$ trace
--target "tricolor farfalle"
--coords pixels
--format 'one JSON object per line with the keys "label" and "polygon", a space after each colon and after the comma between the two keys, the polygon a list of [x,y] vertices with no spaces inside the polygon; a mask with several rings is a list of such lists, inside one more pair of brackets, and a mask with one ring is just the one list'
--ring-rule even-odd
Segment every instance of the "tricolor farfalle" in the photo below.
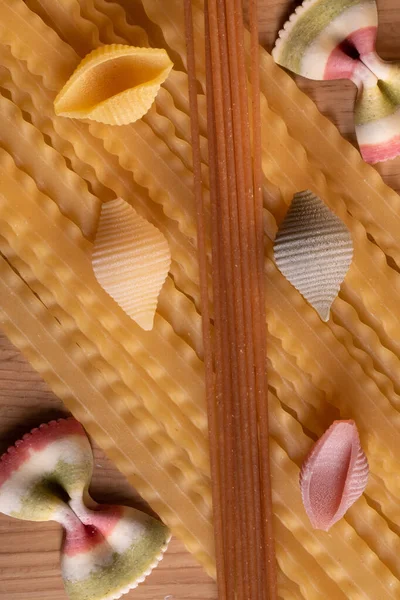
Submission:
{"label": "tricolor farfalle", "polygon": [[311,450],[302,467],[300,475],[300,486],[304,506],[312,526],[316,529],[327,531],[338,521],[342,518],[349,508],[355,503],[365,490],[368,481],[369,469],[367,458],[362,450],[356,425],[353,420],[335,422],[316,443]]}
{"label": "tricolor farfalle", "polygon": [[161,522],[131,507],[99,505],[88,495],[88,488],[92,477],[93,459],[90,444],[83,428],[74,418],[68,418],[42,425],[19,441],[0,458],[0,512],[22,520],[41,521],[55,520],[65,527],[65,538],[61,555],[61,569],[67,594],[71,600],[115,600],[142,581],[160,561],[169,541],[169,532]]}
{"label": "tricolor farfalle", "polygon": [[157,228],[139,215],[128,203],[120,198],[103,204],[93,250],[92,262],[95,276],[102,287],[136,323],[146,330],[152,330],[159,294],[167,276],[171,261],[171,255],[167,240]]}
{"label": "tricolor farfalle", "polygon": [[83,59],[57,96],[54,102],[55,113],[61,116],[93,120],[112,125],[122,125],[132,123],[146,114],[153,103],[161,85],[167,78],[173,66],[166,51],[162,49],[133,47],[128,45],[112,44],[95,49]]}
{"label": "tricolor farfalle", "polygon": [[350,79],[358,88],[355,110],[355,122],[357,138],[362,156],[367,162],[374,163],[394,158],[400,153],[400,63],[386,62],[379,58],[375,50],[378,22],[377,8],[374,0],[306,0],[296,10],[280,32],[272,54],[276,62],[295,73],[310,79],[319,80]]}

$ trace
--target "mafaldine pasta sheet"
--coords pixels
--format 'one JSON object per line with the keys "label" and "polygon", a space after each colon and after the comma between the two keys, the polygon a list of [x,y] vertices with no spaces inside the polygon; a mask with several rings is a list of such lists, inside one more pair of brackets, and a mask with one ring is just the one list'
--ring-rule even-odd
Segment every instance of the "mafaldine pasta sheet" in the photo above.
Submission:
{"label": "mafaldine pasta sheet", "polygon": [[[174,533],[213,575],[215,570],[196,240],[183,15],[181,0],[62,0],[0,0],[0,254],[0,320],[4,330]],[[264,50],[261,57],[263,140],[263,164],[265,180],[265,273],[267,290],[268,362],[273,496],[281,597],[313,600],[399,599],[400,595],[399,537],[400,349],[400,286],[399,265],[400,198],[340,135]],[[146,116],[133,124],[117,127],[56,116],[52,102],[86,53],[104,44],[164,47],[175,66]],[[152,331],[145,331],[126,315],[97,282],[92,267],[92,251],[102,204],[120,197],[163,233],[171,250],[171,269],[161,293]],[[310,189],[341,219],[352,236],[354,259],[326,323],[281,274],[274,262],[273,240],[295,192]],[[327,534],[312,529],[302,504],[298,480],[300,466],[311,447],[335,419],[354,419],[371,469],[365,494]],[[200,107],[204,107],[203,20],[202,1],[194,0]],[[207,187],[207,154],[205,110],[201,110],[203,177]]]}

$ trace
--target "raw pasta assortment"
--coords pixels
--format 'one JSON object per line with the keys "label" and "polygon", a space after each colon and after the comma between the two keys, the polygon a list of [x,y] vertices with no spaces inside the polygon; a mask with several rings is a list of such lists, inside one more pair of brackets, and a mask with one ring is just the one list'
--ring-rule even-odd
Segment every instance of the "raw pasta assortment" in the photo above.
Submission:
{"label": "raw pasta assortment", "polygon": [[[4,121],[0,134],[0,325],[173,532],[181,538],[212,575],[215,571],[199,281],[183,3],[177,0],[108,1],[104,0],[0,0],[0,105]],[[279,594],[283,598],[329,599],[399,598],[398,471],[400,358],[398,311],[400,293],[398,267],[399,197],[342,137],[266,51],[262,51],[260,76],[265,245],[266,317],[267,322],[272,488]],[[364,119],[366,103],[386,107],[379,120],[396,120],[394,64],[388,72],[372,50],[377,10],[372,2],[340,2],[333,16],[344,28],[325,18],[327,0],[305,3],[311,22],[303,54],[318,55],[323,80],[327,61],[340,70],[349,62],[335,49],[350,37],[369,44],[368,51],[355,44],[360,55],[352,72],[388,73],[387,85],[379,98],[371,83],[358,100],[357,131],[361,148],[367,160],[395,155],[393,151],[380,153],[388,129],[378,120]],[[205,86],[203,2],[192,1],[197,66],[200,144],[206,219],[210,218]],[[278,60],[295,72],[314,77],[305,67],[286,62],[297,55],[302,18],[301,10],[277,46],[287,58]],[[316,252],[312,270],[302,277],[301,236],[326,252]],[[333,472],[330,506],[321,505],[318,490]],[[315,232],[297,228],[296,219],[304,225],[303,210],[315,217]],[[304,189],[310,206],[296,211],[296,194]],[[300,466],[319,437],[303,467],[299,486]],[[350,27],[346,9],[355,12]],[[356,499],[358,503],[337,520]]]}

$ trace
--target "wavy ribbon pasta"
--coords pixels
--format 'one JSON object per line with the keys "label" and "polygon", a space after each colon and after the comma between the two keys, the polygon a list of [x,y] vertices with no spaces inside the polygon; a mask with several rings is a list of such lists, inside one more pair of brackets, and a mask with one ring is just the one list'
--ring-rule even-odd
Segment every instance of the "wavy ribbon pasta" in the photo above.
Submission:
{"label": "wavy ribbon pasta", "polygon": [[349,79],[357,86],[358,91],[355,109],[355,122],[357,138],[362,156],[367,162],[374,163],[394,158],[400,154],[400,63],[383,61],[377,54],[375,49],[378,20],[377,8],[374,0],[339,0],[333,3],[329,0],[305,0],[301,6],[297,8],[279,34],[273,53],[275,61],[295,73],[310,79],[320,80]]}
{"label": "wavy ribbon pasta", "polygon": [[[200,322],[188,119],[182,1],[178,0],[106,0],[52,2],[48,0],[0,0],[1,81],[3,125],[0,132],[2,185],[0,197],[0,249],[13,268],[0,260],[1,321],[3,328],[151,505],[203,564],[213,573],[212,526],[201,356]],[[340,135],[265,51],[261,50],[263,103],[263,143],[265,176],[280,192],[265,200],[267,297],[270,381],[277,400],[271,395],[274,475],[276,479],[275,508],[282,598],[330,599],[399,598],[400,570],[393,554],[399,552],[398,447],[400,392],[399,330],[396,319],[399,302],[399,277],[387,255],[399,263],[398,232],[400,226],[399,197]],[[52,101],[81,58],[100,44],[147,45],[144,32],[129,22],[145,26],[152,46],[165,47],[179,71],[173,70],[157,96],[154,106],[143,119],[130,126],[112,127],[55,116]],[[89,260],[101,203],[120,196],[126,199],[140,215],[155,224],[166,237],[172,253],[171,274],[162,291],[152,332],[143,332],[101,291],[93,276]],[[332,309],[332,318],[325,324],[280,274],[273,261],[272,239],[295,191],[312,188],[346,224],[354,240],[355,259]],[[366,498],[332,529],[331,541],[310,530],[298,490],[298,468],[311,445],[335,419],[357,418],[361,441],[369,457],[371,474]],[[202,48],[202,1],[193,0],[198,48]],[[204,80],[204,65],[199,51],[199,91]],[[206,175],[207,153],[203,150],[203,169]],[[351,569],[357,559],[359,571]]]}

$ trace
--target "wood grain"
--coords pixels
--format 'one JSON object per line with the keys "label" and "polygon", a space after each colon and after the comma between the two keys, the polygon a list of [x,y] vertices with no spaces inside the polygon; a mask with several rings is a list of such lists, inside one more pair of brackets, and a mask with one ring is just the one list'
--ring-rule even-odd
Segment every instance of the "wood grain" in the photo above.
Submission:
{"label": "wood grain", "polygon": [[[61,528],[55,524],[44,524],[23,522],[0,515],[0,600],[66,600],[59,569],[59,552],[62,536]],[[65,414],[62,404],[20,354],[5,337],[0,335],[0,453],[27,431],[40,423]],[[146,582],[124,598],[139,600],[212,600],[217,598],[216,587],[178,540],[173,540],[163,561]],[[341,81],[333,82],[311,82],[299,77],[295,79],[300,87],[314,99],[321,111],[337,125],[344,136],[354,143],[353,109],[355,89],[351,83]],[[92,490],[95,499],[139,505],[140,500],[124,478],[98,448],[94,445],[95,469]],[[398,0],[379,0],[379,24],[378,48],[382,57],[388,59],[400,58],[400,12]],[[298,3],[290,0],[260,0],[261,37],[266,49],[270,50],[281,26]],[[400,158],[377,167],[386,182],[400,192]]]}

